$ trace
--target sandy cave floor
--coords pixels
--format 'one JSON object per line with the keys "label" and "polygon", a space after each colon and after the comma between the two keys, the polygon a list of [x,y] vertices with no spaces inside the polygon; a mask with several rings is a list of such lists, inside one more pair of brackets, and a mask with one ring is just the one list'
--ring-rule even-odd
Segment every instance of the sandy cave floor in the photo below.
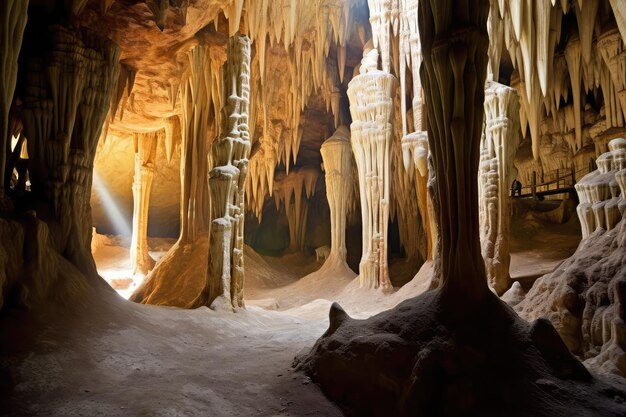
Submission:
{"label": "sandy cave floor", "polygon": [[328,326],[324,321],[296,318],[254,307],[236,314],[217,313],[205,308],[192,311],[127,303],[113,293],[79,320],[53,320],[37,338],[36,344],[26,357],[3,355],[2,369],[16,385],[11,393],[0,402],[2,415],[31,416],[337,416],[342,414],[305,375],[291,371],[291,362],[300,349],[313,344]]}
{"label": "sandy cave floor", "polygon": [[[331,300],[337,300],[354,317],[364,318],[393,306],[426,290],[429,283],[430,265],[426,264],[414,280],[391,295],[359,289],[352,276],[332,276],[312,282],[299,278],[316,270],[322,263],[300,255],[288,255],[280,259],[263,257],[248,250],[246,261],[248,269],[256,271],[248,280],[247,310],[232,314],[214,312],[206,308],[191,311],[172,308],[147,306],[127,302],[113,293],[95,302],[81,318],[50,319],[26,354],[6,352],[2,355],[3,392],[11,392],[0,404],[1,415],[30,416],[189,416],[200,415],[223,416],[332,416],[342,414],[305,375],[291,370],[292,360],[299,351],[310,348],[328,326],[327,316]],[[574,234],[575,226],[565,226],[526,231],[523,241],[513,241],[512,277],[534,277],[547,272],[575,250],[579,238]],[[121,288],[130,283],[127,243],[124,238],[108,238],[101,241],[94,255],[101,274],[110,282]],[[170,239],[150,239],[151,255],[158,260],[174,242]],[[122,296],[129,296],[131,288],[117,290]]]}

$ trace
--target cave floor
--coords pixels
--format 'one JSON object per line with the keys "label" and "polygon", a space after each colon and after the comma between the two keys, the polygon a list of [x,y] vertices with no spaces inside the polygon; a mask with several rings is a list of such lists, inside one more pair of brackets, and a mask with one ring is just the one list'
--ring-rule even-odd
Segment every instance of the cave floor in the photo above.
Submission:
{"label": "cave floor", "polygon": [[122,300],[112,293],[93,305],[79,318],[49,320],[28,351],[18,355],[4,354],[0,359],[4,377],[2,392],[10,392],[0,403],[3,415],[28,416],[336,416],[343,415],[306,376],[291,369],[292,359],[302,348],[311,346],[327,327],[325,320],[308,320],[252,307],[235,314],[213,312],[206,308],[188,311],[171,308],[139,305]]}
{"label": "cave floor", "polygon": [[[2,344],[0,389],[10,394],[0,399],[0,415],[21,416],[336,416],[343,415],[305,375],[291,370],[292,361],[299,351],[311,347],[328,326],[328,283],[316,277],[315,285],[298,283],[295,274],[315,270],[322,263],[292,255],[277,262],[255,256],[246,264],[258,271],[251,279],[247,311],[232,313],[215,312],[205,308],[190,310],[140,305],[125,301],[112,291],[97,295],[79,315],[50,315],[38,322],[38,329],[25,349],[22,341],[7,339],[8,334],[15,335],[15,328],[8,330],[2,325]],[[522,238],[512,241],[512,278],[533,278],[549,271],[576,249],[578,238],[576,227],[567,225],[526,232]],[[423,292],[428,286],[431,266],[427,263],[414,280],[391,295],[361,290],[352,276],[341,277],[341,288],[333,288],[335,297],[353,317],[367,317]],[[95,260],[116,279],[123,279],[129,253],[118,240],[95,252]],[[155,257],[165,252],[172,242],[157,239],[151,245]],[[297,307],[285,301],[304,289],[310,293]]]}

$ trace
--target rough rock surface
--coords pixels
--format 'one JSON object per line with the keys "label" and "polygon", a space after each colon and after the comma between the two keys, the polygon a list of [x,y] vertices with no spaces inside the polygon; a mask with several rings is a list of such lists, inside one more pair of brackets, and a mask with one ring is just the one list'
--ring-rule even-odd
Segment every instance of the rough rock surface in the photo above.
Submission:
{"label": "rough rock surface", "polygon": [[[589,415],[620,416],[626,413],[626,386],[620,379],[602,380],[591,375],[569,351],[548,321],[542,318],[530,324],[519,319],[512,310],[492,295],[477,305],[446,305],[440,291],[430,291],[418,297],[405,301],[393,309],[366,320],[352,320],[337,304],[331,307],[329,328],[306,358],[301,358],[297,365],[321,385],[326,395],[338,403],[348,416],[390,416],[434,415],[445,416],[474,415],[494,416],[498,415],[519,416]],[[450,317],[450,311],[462,311],[462,319]]]}

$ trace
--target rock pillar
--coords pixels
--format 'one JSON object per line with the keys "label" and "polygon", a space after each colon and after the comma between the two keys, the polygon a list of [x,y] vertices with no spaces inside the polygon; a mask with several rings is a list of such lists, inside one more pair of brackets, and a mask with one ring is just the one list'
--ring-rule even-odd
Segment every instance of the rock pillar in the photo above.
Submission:
{"label": "rock pillar", "polygon": [[135,163],[134,178],[132,187],[134,203],[132,233],[130,252],[131,262],[133,273],[138,273],[145,274],[154,267],[154,260],[148,255],[147,229],[150,194],[155,170],[154,165],[156,157],[157,144],[158,140],[158,133],[135,134]]}
{"label": "rock pillar", "polygon": [[244,267],[243,260],[245,181],[248,171],[248,160],[251,148],[248,121],[250,98],[250,39],[237,34],[229,39],[227,64],[225,70],[225,87],[228,91],[226,105],[222,112],[224,119],[222,123],[224,135],[213,142],[211,153],[213,166],[208,177],[211,202],[211,221],[209,235],[209,253],[206,286],[197,301],[201,304],[217,309],[230,309],[244,307],[243,294]]}
{"label": "rock pillar", "polygon": [[344,125],[337,129],[334,135],[323,143],[321,149],[325,172],[326,186],[326,191],[331,217],[331,249],[329,257],[324,264],[346,264],[346,242],[345,238],[347,214],[353,188],[353,158],[350,143],[349,131]]}
{"label": "rock pillar", "polygon": [[480,163],[478,180],[479,192],[479,213],[481,246],[489,285],[500,295],[509,288],[509,277],[510,255],[509,251],[510,229],[510,208],[511,204],[510,191],[511,184],[516,177],[517,170],[514,165],[515,154],[520,141],[519,108],[519,99],[515,90],[509,87],[490,81],[487,85],[485,99],[485,129],[480,148]]}
{"label": "rock pillar", "polygon": [[435,272],[440,279],[442,296],[452,303],[463,302],[471,303],[483,299],[489,292],[480,248],[479,235],[477,175],[484,110],[484,86],[488,61],[487,52],[489,41],[486,26],[489,10],[489,1],[449,0],[423,0],[419,2],[420,23],[419,27],[423,56],[421,75],[428,115],[428,138],[432,161],[434,184],[434,204],[437,217],[439,245],[440,251],[435,260]]}
{"label": "rock pillar", "polygon": [[388,221],[389,217],[391,144],[392,140],[392,119],[395,78],[390,74],[377,69],[378,53],[376,49],[367,49],[367,45],[359,75],[355,76],[349,84],[348,93],[352,118],[351,130],[352,136],[351,141],[358,171],[363,233],[363,252],[359,268],[360,287],[388,289],[392,288],[388,273],[387,250]]}

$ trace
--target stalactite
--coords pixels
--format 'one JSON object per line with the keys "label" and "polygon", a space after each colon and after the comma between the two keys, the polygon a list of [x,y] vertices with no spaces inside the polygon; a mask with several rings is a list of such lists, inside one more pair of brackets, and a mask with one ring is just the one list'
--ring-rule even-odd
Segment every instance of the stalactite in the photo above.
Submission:
{"label": "stalactite", "polygon": [[213,142],[211,152],[213,168],[209,171],[209,190],[211,197],[211,223],[209,233],[209,253],[207,277],[204,289],[194,304],[210,306],[215,309],[230,309],[244,307],[243,294],[244,273],[243,256],[243,249],[245,205],[245,183],[248,172],[248,160],[250,153],[249,118],[250,94],[250,38],[237,35],[230,38],[228,46],[228,60],[224,75],[224,82],[228,95],[223,112],[224,135]]}
{"label": "stalactite", "polygon": [[[488,293],[484,264],[480,252],[477,202],[478,192],[477,187],[478,159],[483,118],[484,82],[486,76],[488,40],[486,25],[489,9],[487,1],[481,1],[479,5],[470,7],[466,2],[457,2],[457,9],[453,14],[451,9],[441,9],[438,1],[420,1],[420,31],[424,60],[421,73],[427,100],[429,141],[429,148],[432,153],[435,185],[435,201],[441,252],[436,260],[436,273],[441,276],[442,296],[447,296],[451,300],[479,300]],[[462,21],[466,24],[461,27],[453,25],[453,21]]]}
{"label": "stalactite", "polygon": [[626,39],[626,4],[621,0],[609,0],[619,29],[622,37],[622,39]]}
{"label": "stalactite", "polygon": [[150,196],[155,169],[156,156],[157,146],[161,132],[153,132],[149,133],[136,133],[134,137],[135,155],[135,163],[133,183],[132,187],[134,204],[130,252],[131,266],[134,274],[136,273],[145,274],[154,267],[155,262],[148,253],[148,243],[147,236],[148,216]]}
{"label": "stalactite", "polygon": [[574,150],[579,150],[582,146],[582,107],[581,100],[582,96],[581,87],[581,43],[579,39],[575,37],[571,37],[567,45],[565,51],[565,56],[570,76],[572,89],[574,111],[576,140]]}
{"label": "stalactite", "polygon": [[[421,222],[421,229],[425,233],[426,249],[424,259],[433,260],[437,237],[434,208],[432,206],[432,198],[428,189],[429,174],[428,161],[429,154],[427,132],[425,131],[417,131],[404,136],[402,139],[402,145],[403,165],[407,176],[414,176],[414,182],[417,206],[419,210]],[[408,233],[415,233],[415,230],[409,230]]]}
{"label": "stalactite", "polygon": [[[626,119],[626,75],[623,73],[626,68],[626,49],[624,46],[624,41],[616,28],[605,31],[600,37],[597,44],[598,49],[604,63],[610,74],[615,97],[613,98],[609,93],[610,89],[603,86],[603,92],[605,92],[605,102],[611,102],[611,98],[615,107],[620,109],[622,114],[622,123],[618,126],[623,126],[623,119]],[[607,120],[612,119],[607,114]],[[611,123],[609,127],[615,124]]]}
{"label": "stalactite", "polygon": [[181,143],[182,138],[181,135],[181,131],[180,118],[177,116],[172,116],[166,120],[164,131],[164,142],[167,162],[171,163],[174,151],[176,145]]}
{"label": "stalactite", "polygon": [[17,62],[22,42],[23,35],[27,20],[28,0],[5,0],[0,6],[0,132],[0,143],[2,147],[0,151],[0,172],[3,177],[0,183],[0,212],[9,208],[10,204],[5,199],[5,174],[6,158],[10,152],[9,115],[17,79]]}
{"label": "stalactite", "polygon": [[274,186],[273,195],[277,212],[283,207],[288,221],[290,240],[289,250],[293,252],[304,250],[304,241],[306,234],[306,229],[308,213],[308,201],[315,193],[316,185],[319,174],[318,167],[306,166],[292,170],[289,174],[279,173],[274,180]]}
{"label": "stalactite", "polygon": [[170,0],[144,0],[153,14],[157,26],[162,32],[165,29],[167,13],[169,9],[170,4]]}
{"label": "stalactite", "polygon": [[392,133],[391,119],[393,111],[393,93],[396,79],[388,73],[377,69],[378,53],[377,49],[366,49],[361,64],[360,74],[354,77],[347,88],[350,101],[350,109],[353,121],[351,125],[352,146],[356,161],[359,179],[363,234],[363,252],[360,264],[360,273],[359,278],[361,287],[372,288],[381,288],[386,291],[391,289],[391,283],[389,279],[387,257],[387,237],[390,197],[390,168]]}
{"label": "stalactite", "polygon": [[478,182],[479,182],[479,213],[481,246],[489,284],[499,295],[509,288],[509,273],[510,257],[509,250],[510,228],[510,185],[516,177],[516,170],[513,163],[520,140],[518,97],[515,90],[495,82],[488,82],[485,95],[485,130],[481,144],[481,151]]}
{"label": "stalactite", "polygon": [[[261,154],[273,159],[276,165],[283,163],[288,174],[297,159],[303,132],[300,125],[301,116],[312,95],[320,92],[335,117],[335,128],[342,123],[340,102],[342,81],[344,76],[347,43],[358,26],[354,20],[353,10],[365,7],[365,0],[346,2],[342,0],[291,0],[277,1],[263,0],[254,2],[247,0],[245,7],[247,12],[248,28],[252,41],[256,44],[256,53],[252,63],[252,84],[251,115],[262,115],[258,123],[263,129],[259,136],[263,139],[262,151],[253,154],[250,168],[264,178],[259,178],[251,171],[252,183],[247,184],[248,190],[271,193],[272,187],[267,185],[274,179],[265,177],[275,170],[269,168],[270,162],[261,162]],[[266,194],[260,194],[253,197],[258,219]],[[337,55],[330,58],[331,43],[336,47]],[[252,117],[251,130],[256,123],[256,117]],[[275,126],[280,118],[281,128]],[[274,134],[279,129],[280,135]],[[248,199],[252,198],[248,192]]]}

